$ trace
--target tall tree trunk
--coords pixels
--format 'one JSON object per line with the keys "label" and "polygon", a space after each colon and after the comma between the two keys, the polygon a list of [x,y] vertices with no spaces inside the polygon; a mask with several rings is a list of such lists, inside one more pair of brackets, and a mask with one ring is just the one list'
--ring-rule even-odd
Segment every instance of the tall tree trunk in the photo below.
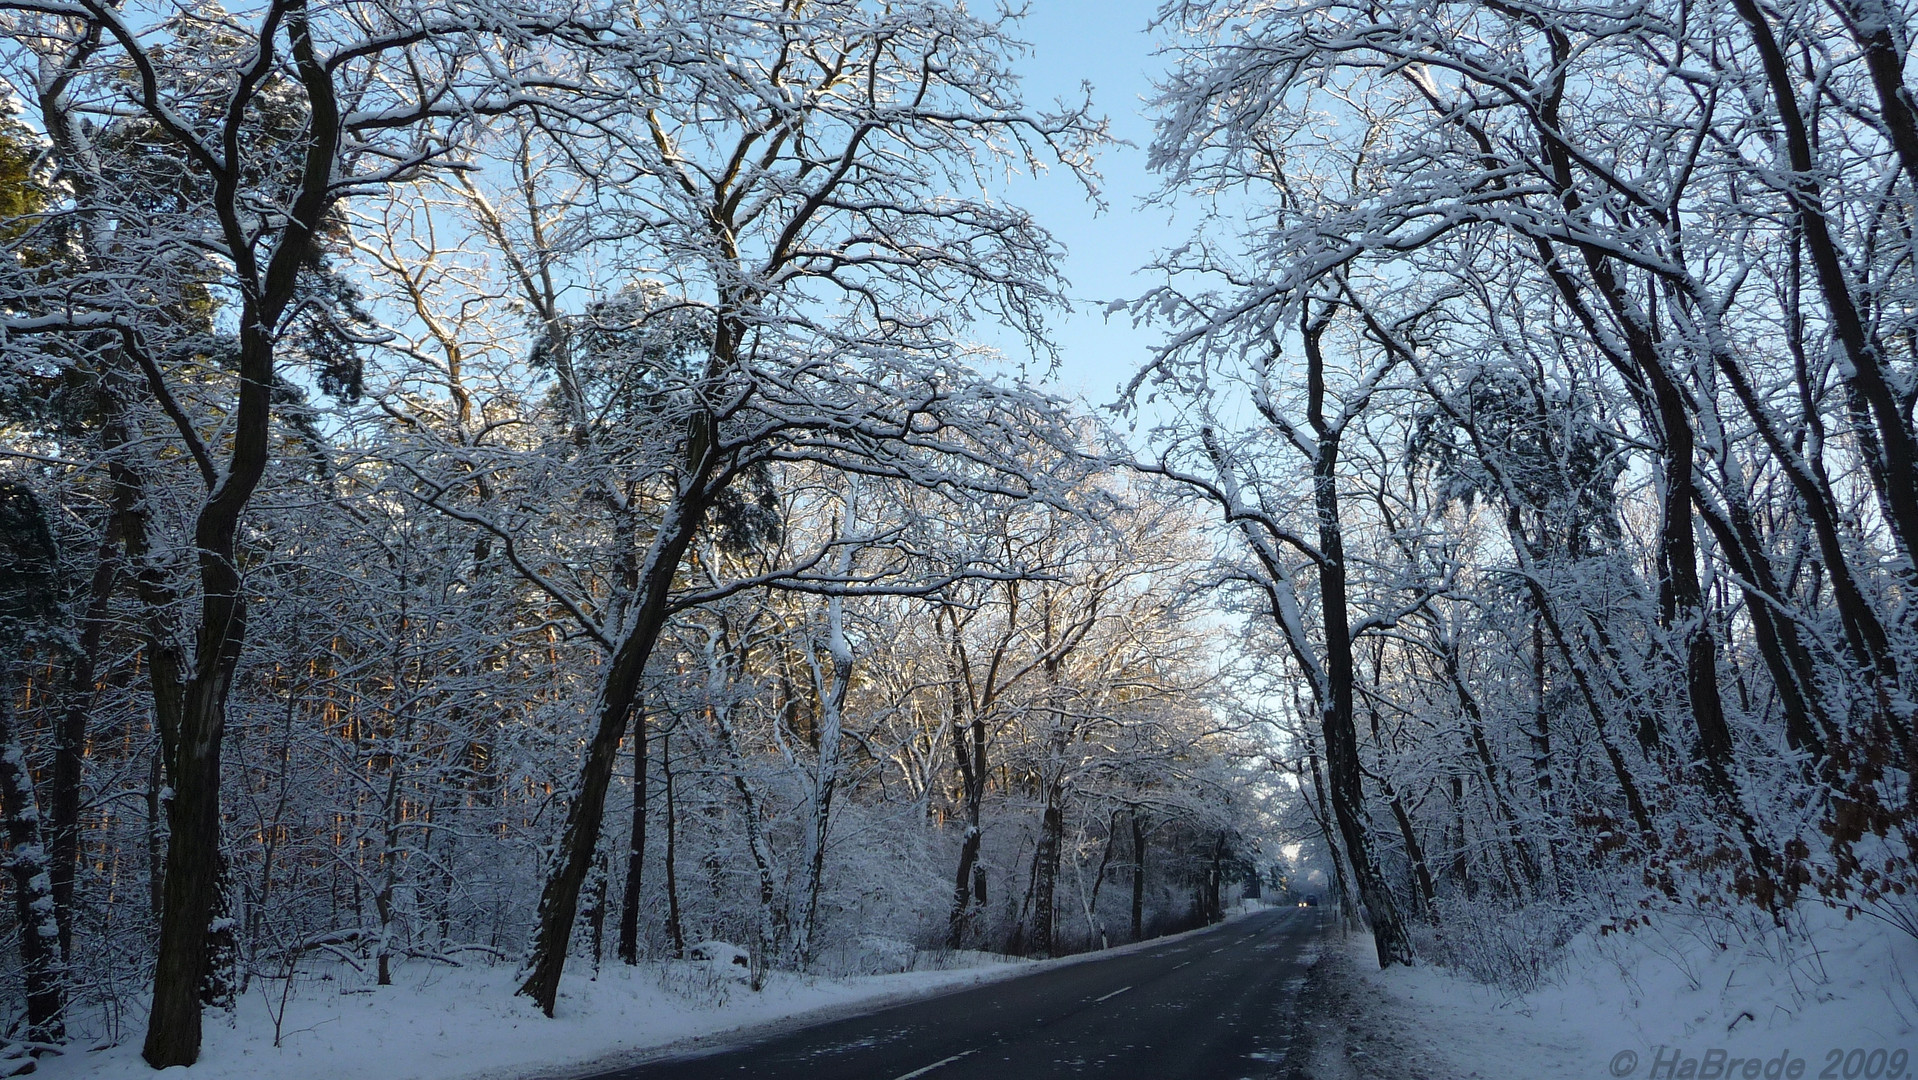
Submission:
{"label": "tall tree trunk", "polygon": [[1428,866],[1422,845],[1418,841],[1416,831],[1401,796],[1386,784],[1383,789],[1406,847],[1408,859],[1412,866],[1420,906],[1432,920],[1436,921],[1436,891],[1432,875]]}
{"label": "tall tree trunk", "polygon": [[1227,835],[1222,832],[1215,841],[1205,880],[1206,900],[1205,920],[1208,925],[1222,921],[1224,917],[1222,899],[1223,867],[1223,857],[1227,843]]}
{"label": "tall tree trunk", "polygon": [[119,542],[118,514],[110,512],[90,585],[73,668],[68,679],[67,694],[55,733],[53,762],[47,784],[49,858],[52,894],[63,957],[72,955],[72,907],[78,863],[80,798],[87,741],[87,722],[96,698],[102,632],[108,617],[120,564],[114,552]]}
{"label": "tall tree trunk", "polygon": [[662,734],[661,763],[665,800],[665,825],[666,835],[665,870],[668,901],[668,928],[673,945],[675,958],[683,958],[685,950],[685,938],[682,921],[676,868],[677,854],[677,836],[675,787],[670,748],[670,731]]}
{"label": "tall tree trunk", "polygon": [[1308,758],[1315,797],[1309,804],[1332,865],[1336,896],[1342,919],[1348,929],[1358,929],[1357,909],[1345,870],[1347,860],[1343,858],[1335,827],[1330,819],[1329,803],[1316,742],[1308,745]]}
{"label": "tall tree trunk", "polygon": [[[1832,329],[1848,363],[1846,379],[1868,406],[1882,463],[1885,520],[1902,549],[1908,563],[1907,576],[1918,572],[1918,443],[1880,341],[1875,336],[1846,275],[1844,256],[1832,231],[1821,188],[1812,135],[1796,95],[1797,78],[1757,0],[1734,0],[1733,7],[1751,31],[1785,138],[1785,191],[1810,253]],[[1867,64],[1888,111],[1884,114],[1902,165],[1918,181],[1918,136],[1897,57],[1876,48],[1866,35]]]}
{"label": "tall tree trunk", "polygon": [[718,468],[717,421],[711,413],[699,412],[689,422],[687,444],[678,489],[662,517],[639,573],[639,594],[627,610],[627,630],[606,667],[596,709],[598,721],[573,792],[561,838],[542,891],[528,973],[517,992],[533,999],[545,1015],[552,1017],[583,886],[596,849],[602,823],[605,797],[643,672],[665,623],[672,584],[684,555],[720,487],[712,482]]}
{"label": "tall tree trunk", "polygon": [[[319,59],[311,37],[304,0],[290,0],[285,10],[287,41],[309,113],[298,190],[263,266],[252,226],[242,224],[240,162],[228,162],[215,177],[214,201],[243,290],[238,317],[237,402],[228,422],[229,457],[224,470],[213,471],[193,429],[181,423],[181,435],[197,453],[209,491],[196,520],[194,535],[201,599],[192,677],[186,686],[174,753],[164,907],[143,1058],[156,1069],[195,1063],[201,1046],[201,998],[209,967],[209,937],[222,904],[225,870],[221,846],[220,777],[227,699],[246,636],[246,610],[241,588],[237,540],[240,521],[268,463],[276,334],[313,255],[313,239],[338,194],[334,184],[344,128],[330,70]],[[260,42],[263,57],[273,44],[270,37]]]}
{"label": "tall tree trunk", "polygon": [[1142,817],[1138,808],[1134,806],[1129,813],[1133,853],[1131,889],[1131,940],[1135,942],[1143,939],[1143,915],[1146,863],[1146,837]]}
{"label": "tall tree trunk", "polygon": [[1035,850],[1033,868],[1031,952],[1050,957],[1054,953],[1055,897],[1063,837],[1063,812],[1055,787],[1049,785],[1038,844]]}
{"label": "tall tree trunk", "polygon": [[1382,967],[1413,962],[1412,947],[1388,887],[1373,857],[1365,812],[1358,739],[1354,715],[1354,666],[1338,488],[1339,432],[1323,423],[1323,360],[1319,345],[1326,324],[1310,320],[1305,329],[1311,414],[1319,440],[1312,471],[1318,521],[1320,606],[1324,641],[1324,674],[1327,685],[1319,690],[1321,725],[1325,740],[1332,808],[1374,935],[1378,959]]}
{"label": "tall tree trunk", "polygon": [[200,1050],[202,997],[217,950],[208,949],[224,886],[220,809],[221,755],[229,690],[246,637],[247,614],[239,576],[237,534],[241,516],[265,469],[268,457],[270,391],[274,375],[270,327],[278,323],[278,312],[264,313],[250,302],[242,313],[239,407],[232,425],[232,453],[228,468],[205,502],[194,530],[202,601],[192,674],[185,687],[168,778],[174,794],[168,806],[169,836],[160,937],[143,1058],[156,1068],[193,1064]]}
{"label": "tall tree trunk", "polygon": [[10,663],[0,664],[0,812],[4,817],[7,846],[5,865],[13,887],[27,1006],[27,1036],[31,1041],[51,1043],[63,1041],[66,974],[39,808],[24,749],[17,737],[11,714],[14,703],[15,687]]}
{"label": "tall tree trunk", "polygon": [[958,630],[954,626],[946,657],[949,692],[950,732],[955,764],[961,780],[965,829],[956,873],[946,941],[947,949],[959,949],[964,942],[969,902],[975,901],[983,907],[986,901],[984,872],[978,863],[981,841],[981,815],[986,772],[986,731],[984,719],[977,707],[972,707],[968,723],[966,697],[956,655]]}
{"label": "tall tree trunk", "polygon": [[647,836],[648,780],[648,744],[643,706],[636,704],[633,713],[634,764],[633,773],[633,809],[626,872],[619,923],[618,958],[625,963],[633,966],[638,960],[638,917],[642,891]]}
{"label": "tall tree trunk", "polygon": [[1844,0],[1833,6],[1840,12],[1866,60],[1880,104],[1880,119],[1901,163],[1908,182],[1918,195],[1918,106],[1909,87],[1904,84],[1905,54],[1909,46],[1908,29],[1901,35],[1904,16],[1894,10],[1886,0]]}
{"label": "tall tree trunk", "polygon": [[1746,886],[1765,909],[1774,910],[1777,900],[1773,860],[1744,802],[1734,775],[1734,746],[1718,683],[1717,650],[1699,574],[1695,519],[1695,435],[1680,392],[1648,344],[1634,346],[1654,395],[1664,454],[1664,491],[1660,534],[1661,620],[1666,629],[1677,635],[1683,651],[1687,697],[1697,735],[1703,785],[1717,808],[1742,834],[1754,874]]}
{"label": "tall tree trunk", "polygon": [[[808,652],[818,704],[817,766],[811,801],[807,878],[798,952],[801,966],[810,968],[818,952],[818,913],[828,844],[832,804],[838,778],[844,707],[849,691],[854,659],[845,631],[844,598],[835,594],[827,600],[826,643],[830,664],[822,671],[815,649]],[[849,477],[840,550],[834,571],[840,580],[848,580],[858,545],[851,536],[857,515],[858,484]]]}
{"label": "tall tree trunk", "polygon": [[755,992],[763,988],[765,972],[779,952],[782,945],[784,923],[777,902],[777,879],[772,851],[761,824],[761,801],[756,789],[746,776],[727,708],[712,708],[710,713],[724,753],[733,784],[742,802],[742,818],[758,881],[758,928],[751,974],[751,987]]}

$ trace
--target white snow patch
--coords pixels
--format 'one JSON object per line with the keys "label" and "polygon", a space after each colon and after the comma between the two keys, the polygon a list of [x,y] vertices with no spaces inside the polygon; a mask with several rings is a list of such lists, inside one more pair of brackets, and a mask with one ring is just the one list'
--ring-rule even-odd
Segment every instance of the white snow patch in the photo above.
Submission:
{"label": "white snow patch", "polygon": [[[1368,1021],[1389,1029],[1394,1039],[1441,1068],[1434,1073],[1487,1080],[1583,1080],[1611,1076],[1647,1078],[1660,1061],[1659,1077],[1701,1075],[1706,1054],[1719,1052],[1719,1061],[1804,1059],[1802,1077],[1815,1077],[1852,1050],[1910,1051],[1906,1077],[1918,1064],[1918,939],[1874,920],[1846,921],[1825,908],[1807,908],[1798,935],[1764,932],[1732,933],[1728,923],[1672,917],[1624,934],[1583,934],[1569,946],[1552,984],[1520,997],[1431,965],[1378,971],[1371,936],[1333,937],[1329,946],[1374,994],[1381,1015]],[[1682,1071],[1687,1058],[1699,1060],[1697,1073]]]}
{"label": "white snow patch", "polygon": [[[584,1071],[599,1060],[610,1070],[648,1050],[679,1043],[709,1044],[722,1035],[811,1013],[865,1007],[1002,978],[1032,969],[1031,963],[1003,960],[990,966],[835,979],[771,972],[761,993],[714,974],[711,961],[604,965],[596,981],[568,971],[554,1019],[546,1019],[526,998],[514,996],[517,976],[510,966],[451,969],[414,962],[397,965],[393,986],[377,987],[344,968],[336,981],[301,981],[286,1008],[281,1048],[274,1048],[274,1012],[283,983],[256,983],[231,1016],[208,1012],[202,1058],[190,1071],[193,1080],[317,1080],[351,1076],[394,1080],[464,1080]],[[139,1057],[141,1024],[133,1017],[117,1046],[90,1053],[78,1048],[42,1060],[37,1074],[52,1080],[148,1080],[156,1074]]]}

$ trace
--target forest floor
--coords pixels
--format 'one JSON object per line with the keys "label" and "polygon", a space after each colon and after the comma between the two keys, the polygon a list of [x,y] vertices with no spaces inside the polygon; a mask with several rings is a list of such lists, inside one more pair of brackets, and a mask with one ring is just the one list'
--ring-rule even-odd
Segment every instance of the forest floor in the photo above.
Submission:
{"label": "forest floor", "polygon": [[1304,987],[1300,1042],[1286,1080],[1664,1080],[1801,1077],[1810,1080],[1896,1080],[1918,1076],[1918,938],[1870,918],[1848,922],[1823,909],[1813,909],[1791,935],[1735,927],[1727,921],[1673,919],[1626,933],[1580,935],[1541,973],[1543,982],[1523,994],[1478,982],[1430,964],[1380,971],[1369,934],[1332,934]]}

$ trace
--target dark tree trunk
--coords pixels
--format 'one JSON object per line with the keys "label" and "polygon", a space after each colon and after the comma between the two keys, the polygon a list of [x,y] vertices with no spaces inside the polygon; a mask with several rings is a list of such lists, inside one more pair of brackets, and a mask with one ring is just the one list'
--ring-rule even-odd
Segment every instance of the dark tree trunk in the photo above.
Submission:
{"label": "dark tree trunk", "polygon": [[[1796,95],[1797,78],[1757,0],[1734,0],[1733,7],[1749,28],[1763,66],[1783,132],[1787,159],[1786,192],[1807,246],[1834,333],[1851,368],[1846,378],[1868,406],[1880,455],[1886,520],[1909,561],[1918,549],[1918,437],[1912,430],[1880,342],[1876,339],[1847,278],[1843,256],[1829,222],[1816,165],[1812,136]],[[1884,116],[1903,167],[1918,181],[1918,135],[1897,56],[1874,48],[1869,34],[1864,42],[1874,83],[1888,109]]]}
{"label": "dark tree trunk", "polygon": [[981,834],[976,826],[968,823],[963,838],[955,880],[953,899],[948,921],[946,944],[947,949],[959,949],[964,943],[968,910],[980,847]]}
{"label": "dark tree trunk", "polygon": [[1060,865],[1063,828],[1063,813],[1055,787],[1049,787],[1040,836],[1034,855],[1034,882],[1032,894],[1032,928],[1030,948],[1033,953],[1042,956],[1052,956],[1054,951],[1055,907],[1056,884]]}
{"label": "dark tree trunk", "polygon": [[1320,689],[1319,707],[1325,743],[1333,814],[1353,869],[1360,899],[1369,915],[1381,967],[1412,963],[1412,948],[1391,893],[1373,858],[1365,809],[1354,709],[1354,659],[1347,603],[1347,589],[1337,476],[1339,432],[1323,422],[1324,362],[1318,344],[1325,328],[1324,322],[1308,322],[1305,328],[1308,369],[1309,412],[1320,443],[1312,466],[1320,545],[1319,576],[1326,686]]}
{"label": "dark tree trunk", "polygon": [[1828,749],[1821,728],[1836,734],[1820,709],[1818,722],[1814,723],[1812,703],[1816,685],[1810,657],[1799,639],[1796,620],[1780,616],[1771,605],[1783,595],[1778,591],[1769,556],[1765,553],[1746,509],[1728,497],[1728,517],[1707,511],[1702,516],[1718,541],[1728,563],[1741,580],[1741,589],[1747,601],[1745,610],[1753,625],[1753,636],[1783,710],[1786,739],[1793,749],[1803,751],[1816,763],[1824,760]]}
{"label": "dark tree trunk", "polygon": [[1757,835],[1756,824],[1746,810],[1733,773],[1734,748],[1718,684],[1717,649],[1698,572],[1694,504],[1696,442],[1682,394],[1659,359],[1647,332],[1634,322],[1606,263],[1593,259],[1594,275],[1628,329],[1626,338],[1652,392],[1664,459],[1664,485],[1660,531],[1661,623],[1682,641],[1687,697],[1698,740],[1702,782],[1716,806],[1739,831],[1745,842],[1755,876],[1748,887],[1763,906],[1771,910],[1776,902],[1771,853]]}
{"label": "dark tree trunk", "polygon": [[1864,55],[1880,102],[1880,117],[1889,138],[1897,153],[1909,183],[1918,193],[1918,106],[1909,87],[1904,84],[1904,49],[1894,33],[1901,15],[1894,12],[1884,0],[1846,0],[1836,5]]}
{"label": "dark tree trunk", "polygon": [[1312,804],[1313,816],[1325,844],[1332,866],[1338,903],[1340,908],[1342,920],[1349,929],[1357,929],[1357,910],[1345,870],[1346,862],[1342,855],[1335,828],[1330,819],[1327,794],[1316,744],[1309,746],[1308,755],[1315,799]]}
{"label": "dark tree trunk", "polygon": [[665,824],[666,836],[665,869],[668,904],[668,928],[673,945],[675,958],[684,958],[685,945],[676,870],[677,841],[675,789],[670,750],[670,731],[662,735],[661,763],[665,800]]}
{"label": "dark tree trunk", "polygon": [[1412,866],[1417,887],[1420,906],[1430,918],[1436,919],[1435,899],[1436,895],[1435,885],[1422,847],[1417,838],[1416,832],[1402,797],[1388,786],[1384,790],[1406,847],[1408,859]]}
{"label": "dark tree trunk", "polygon": [[1136,807],[1129,813],[1133,850],[1131,893],[1131,939],[1136,942],[1143,939],[1143,910],[1146,864],[1146,836],[1141,815]]}
{"label": "dark tree trunk", "polygon": [[168,805],[169,838],[153,1001],[143,1055],[156,1069],[196,1062],[201,1042],[201,1009],[217,953],[209,947],[224,884],[220,813],[220,775],[227,697],[245,639],[246,613],[238,570],[237,531],[241,515],[266,466],[273,347],[265,327],[278,322],[253,309],[243,313],[240,405],[234,425],[232,461],[220,485],[213,490],[199,517],[195,533],[202,598],[192,676],[186,686],[168,774],[174,797]]}
{"label": "dark tree trunk", "polygon": [[1222,888],[1223,870],[1223,857],[1227,844],[1227,837],[1222,832],[1215,842],[1205,879],[1205,897],[1206,901],[1205,922],[1209,925],[1223,920]]}
{"label": "dark tree trunk", "polygon": [[[258,241],[241,222],[240,162],[224,165],[214,178],[214,202],[238,276],[246,284],[238,314],[237,401],[229,422],[230,456],[224,471],[213,472],[194,432],[183,424],[181,434],[196,452],[210,491],[196,519],[194,538],[201,598],[192,675],[186,686],[172,754],[169,845],[160,936],[143,1058],[155,1068],[194,1064],[200,1051],[202,993],[207,984],[214,919],[221,911],[225,872],[221,849],[220,768],[228,692],[246,638],[246,611],[241,588],[237,539],[241,518],[269,462],[271,394],[275,381],[275,333],[311,259],[313,236],[338,195],[334,182],[344,130],[330,72],[319,60],[310,35],[304,2],[294,0],[286,7],[286,34],[309,115],[297,194],[264,267],[257,261]],[[234,110],[229,123],[244,122],[244,110]]]}
{"label": "dark tree trunk", "polygon": [[633,966],[638,960],[638,916],[641,899],[648,824],[648,744],[643,708],[636,706],[633,711],[634,766],[633,773],[633,810],[626,872],[619,923],[618,958],[625,963]]}
{"label": "dark tree trunk", "polygon": [[598,720],[567,813],[565,825],[542,892],[528,973],[518,992],[533,999],[545,1015],[552,1016],[583,887],[600,835],[605,801],[619,747],[638,694],[640,678],[666,620],[672,583],[683,557],[719,489],[711,480],[717,468],[717,422],[710,413],[700,413],[690,421],[680,488],[662,518],[639,575],[640,586],[629,617],[631,627],[607,665],[597,707]]}
{"label": "dark tree trunk", "polygon": [[72,954],[72,905],[78,861],[80,797],[87,738],[87,723],[96,695],[102,632],[108,616],[119,565],[115,552],[118,541],[117,513],[110,515],[91,581],[75,661],[67,683],[67,697],[55,733],[53,762],[47,786],[51,888],[63,957]]}

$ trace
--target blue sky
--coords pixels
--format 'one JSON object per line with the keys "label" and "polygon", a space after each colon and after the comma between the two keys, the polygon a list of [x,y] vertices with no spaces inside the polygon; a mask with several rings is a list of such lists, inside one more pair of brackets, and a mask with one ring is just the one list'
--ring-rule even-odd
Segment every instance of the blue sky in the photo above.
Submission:
{"label": "blue sky", "polygon": [[1014,32],[1033,46],[1019,64],[1030,105],[1077,98],[1082,80],[1092,83],[1095,108],[1110,118],[1114,135],[1133,144],[1108,147],[1100,159],[1108,211],[1096,216],[1076,181],[1056,173],[1036,182],[1015,185],[1011,194],[1068,248],[1067,272],[1079,308],[1056,327],[1062,355],[1057,388],[1101,406],[1114,398],[1118,386],[1139,366],[1154,331],[1134,331],[1125,315],[1108,322],[1102,314],[1103,301],[1145,292],[1153,279],[1136,272],[1158,250],[1183,239],[1185,227],[1172,225],[1164,209],[1141,210],[1138,202],[1157,187],[1144,165],[1151,126],[1142,114],[1142,101],[1167,60],[1153,55],[1156,36],[1146,32],[1159,0],[1032,0],[1029,14]]}

